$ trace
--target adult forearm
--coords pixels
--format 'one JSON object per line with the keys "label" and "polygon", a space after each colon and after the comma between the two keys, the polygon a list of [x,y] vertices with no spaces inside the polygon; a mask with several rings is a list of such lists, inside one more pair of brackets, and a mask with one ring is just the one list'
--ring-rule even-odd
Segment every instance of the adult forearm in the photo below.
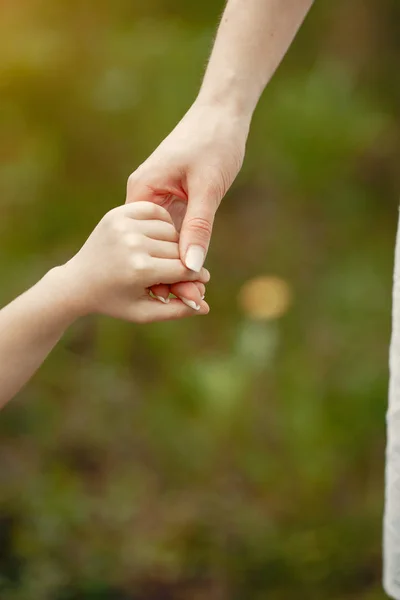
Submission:
{"label": "adult forearm", "polygon": [[17,393],[35,372],[45,359],[67,328],[78,316],[68,298],[68,289],[63,280],[62,268],[57,268],[52,270],[37,284],[0,311],[0,408]]}
{"label": "adult forearm", "polygon": [[200,93],[198,98],[206,102],[222,103],[241,115],[246,116],[250,119],[261,94],[286,52],[314,0],[228,0],[221,22]]}

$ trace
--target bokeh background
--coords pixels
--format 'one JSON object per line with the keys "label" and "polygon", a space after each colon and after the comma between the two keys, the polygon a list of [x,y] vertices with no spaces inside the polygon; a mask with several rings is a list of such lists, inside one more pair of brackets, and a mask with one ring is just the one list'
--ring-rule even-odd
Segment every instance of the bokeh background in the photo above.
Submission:
{"label": "bokeh background", "polygon": [[[290,52],[263,97],[255,114],[244,169],[219,210],[207,265],[213,276],[206,295],[212,310],[207,318],[140,327],[106,319],[84,319],[71,329],[30,384],[0,415],[0,596],[2,600],[282,600],[378,600],[384,597],[381,587],[381,531],[392,268],[400,180],[399,105],[400,3],[396,0],[339,0],[316,3]],[[223,4],[222,0],[70,0],[2,0],[0,23],[0,298],[2,305],[36,281],[49,267],[72,256],[107,209],[123,202],[127,176],[145,159],[182,116],[196,96]]]}

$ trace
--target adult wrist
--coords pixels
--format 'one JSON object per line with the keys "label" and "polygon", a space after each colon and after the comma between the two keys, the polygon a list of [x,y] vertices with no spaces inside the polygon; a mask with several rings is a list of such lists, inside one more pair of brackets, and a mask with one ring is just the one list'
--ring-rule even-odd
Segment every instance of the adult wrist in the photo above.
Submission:
{"label": "adult wrist", "polygon": [[199,95],[189,110],[187,115],[190,119],[191,112],[197,122],[203,123],[205,127],[207,123],[213,123],[216,127],[218,124],[218,130],[222,135],[226,136],[228,131],[230,136],[232,136],[240,143],[245,144],[248,137],[251,123],[252,113],[251,111],[242,110],[233,103],[229,102],[224,103],[215,97]]}
{"label": "adult wrist", "polygon": [[224,77],[218,84],[218,86],[212,85],[205,79],[197,97],[196,103],[202,106],[207,106],[214,109],[222,109],[232,117],[237,119],[249,126],[256,106],[258,101],[258,95],[251,93],[247,82],[239,80],[236,76],[232,74]]}

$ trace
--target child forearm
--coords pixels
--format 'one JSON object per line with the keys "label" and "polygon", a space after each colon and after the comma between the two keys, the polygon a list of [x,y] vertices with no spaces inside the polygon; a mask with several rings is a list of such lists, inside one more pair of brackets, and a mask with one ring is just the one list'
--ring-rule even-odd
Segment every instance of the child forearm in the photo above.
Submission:
{"label": "child forearm", "polygon": [[174,284],[181,282],[195,281],[204,288],[209,279],[209,274],[204,268],[199,274],[187,269],[179,259],[178,236],[170,215],[164,208],[148,202],[138,202],[134,204],[115,208],[105,215],[78,253],[64,265],[51,270],[34,286],[0,311],[0,408],[17,393],[36,371],[68,327],[78,318],[90,314],[101,314],[138,323],[142,323],[183,318],[194,314],[207,314],[209,305],[202,299],[196,310],[175,298],[164,305],[149,296],[148,290],[157,283]]}
{"label": "child forearm", "polygon": [[43,362],[70,324],[79,316],[77,310],[68,294],[68,286],[63,273],[63,267],[58,267],[48,272],[39,282],[0,311],[0,408],[16,394],[31,377]]}

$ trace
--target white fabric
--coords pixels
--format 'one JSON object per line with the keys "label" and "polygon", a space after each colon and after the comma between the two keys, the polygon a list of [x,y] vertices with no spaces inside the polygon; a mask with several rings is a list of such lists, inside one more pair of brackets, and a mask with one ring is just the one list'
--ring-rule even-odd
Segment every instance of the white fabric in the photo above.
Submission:
{"label": "white fabric", "polygon": [[384,524],[383,545],[383,582],[386,593],[395,600],[400,600],[400,220],[399,222],[396,245],[393,290],[392,325],[392,335],[390,351],[390,369],[389,402],[387,414],[386,480]]}

